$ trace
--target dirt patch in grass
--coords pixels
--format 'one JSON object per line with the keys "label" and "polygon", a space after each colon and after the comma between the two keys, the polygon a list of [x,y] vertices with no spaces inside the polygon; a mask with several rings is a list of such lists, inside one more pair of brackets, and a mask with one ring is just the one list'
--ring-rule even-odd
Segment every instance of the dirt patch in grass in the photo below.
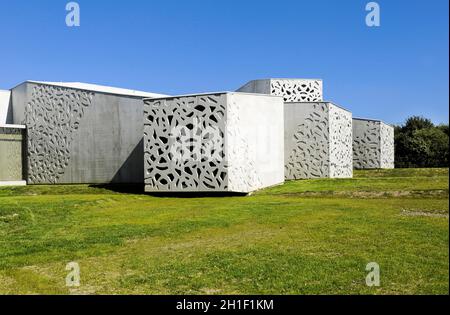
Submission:
{"label": "dirt patch in grass", "polygon": [[429,197],[436,198],[447,198],[449,193],[448,190],[414,190],[410,191],[333,191],[311,192],[303,192],[291,193],[275,194],[278,195],[288,196],[311,197],[318,197],[322,196],[331,197],[344,197],[348,198],[369,199],[391,198],[414,197],[419,197],[424,198]]}
{"label": "dirt patch in grass", "polygon": [[443,210],[424,211],[422,210],[405,210],[405,209],[401,211],[401,215],[405,216],[422,217],[434,217],[445,218],[449,218],[449,215],[447,211]]}

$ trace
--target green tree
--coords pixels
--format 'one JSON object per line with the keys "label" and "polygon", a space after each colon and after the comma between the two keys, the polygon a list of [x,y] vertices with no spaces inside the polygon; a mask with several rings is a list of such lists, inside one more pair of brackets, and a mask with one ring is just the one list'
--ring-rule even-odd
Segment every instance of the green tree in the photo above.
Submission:
{"label": "green tree", "polygon": [[407,119],[404,125],[395,127],[395,149],[396,167],[448,167],[449,142],[449,124],[436,126],[428,119],[422,117],[414,116]]}
{"label": "green tree", "polygon": [[406,132],[413,132],[417,130],[430,128],[434,128],[434,125],[431,120],[423,117],[417,116],[412,116],[406,120],[405,124],[402,129]]}

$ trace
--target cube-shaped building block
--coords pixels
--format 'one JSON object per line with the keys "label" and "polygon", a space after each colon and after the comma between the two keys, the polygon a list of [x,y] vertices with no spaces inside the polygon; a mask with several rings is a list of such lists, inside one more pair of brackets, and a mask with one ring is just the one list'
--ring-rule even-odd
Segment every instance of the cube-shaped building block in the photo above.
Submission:
{"label": "cube-shaped building block", "polygon": [[145,191],[150,192],[225,192],[248,193],[266,187],[284,183],[283,166],[284,157],[283,132],[283,101],[281,97],[245,93],[223,92],[219,93],[179,96],[144,100],[144,165]]}
{"label": "cube-shaped building block", "polygon": [[80,83],[66,83],[27,81],[11,89],[12,115],[7,115],[13,119],[7,123],[26,125],[25,173],[28,184],[129,183],[143,183],[143,142],[142,98],[147,97],[159,97],[163,95]]}
{"label": "cube-shaped building block", "polygon": [[359,169],[390,169],[394,168],[394,127],[379,120],[375,120],[358,118],[353,118],[353,160],[354,168]]}
{"label": "cube-shaped building block", "polygon": [[278,96],[282,96],[285,102],[319,102],[323,101],[323,85],[322,80],[318,79],[264,79],[260,80],[254,80],[249,82],[237,90],[238,92],[258,93]]}
{"label": "cube-shaped building block", "polygon": [[346,110],[329,102],[315,102],[311,103],[285,103],[285,179],[331,178],[351,178],[353,175],[352,158],[352,113]]}

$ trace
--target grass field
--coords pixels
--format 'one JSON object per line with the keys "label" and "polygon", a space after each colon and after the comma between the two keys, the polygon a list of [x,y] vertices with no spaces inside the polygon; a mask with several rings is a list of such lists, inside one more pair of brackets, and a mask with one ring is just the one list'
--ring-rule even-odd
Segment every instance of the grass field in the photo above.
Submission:
{"label": "grass field", "polygon": [[[0,188],[0,294],[307,294],[449,294],[449,268],[448,169],[400,169],[381,171],[356,171],[354,179],[330,179],[294,181],[244,197],[224,197],[186,198],[150,196],[131,191],[120,192],[107,187],[71,186],[36,186]],[[81,286],[76,288],[65,287],[66,263],[77,261],[81,270]],[[366,265],[369,261],[379,263],[381,271],[381,287],[366,287]]]}

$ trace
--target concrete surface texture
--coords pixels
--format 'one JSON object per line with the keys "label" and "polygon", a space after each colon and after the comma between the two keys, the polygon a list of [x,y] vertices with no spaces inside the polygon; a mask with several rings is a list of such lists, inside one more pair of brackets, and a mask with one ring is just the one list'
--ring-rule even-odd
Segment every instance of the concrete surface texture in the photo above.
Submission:
{"label": "concrete surface texture", "polygon": [[88,90],[51,83],[41,83],[28,81],[12,89],[13,123],[27,125],[26,157],[27,161],[27,179],[28,184],[77,183],[143,183],[143,144],[142,96],[136,96],[135,90],[129,93],[114,94],[112,89],[105,91],[98,88]]}
{"label": "concrete surface texture", "polygon": [[0,125],[4,125],[9,123],[10,103],[11,92],[8,90],[0,90]]}
{"label": "concrete surface texture", "polygon": [[289,180],[296,179],[319,178],[350,178],[353,176],[352,155],[352,114],[348,111],[333,104],[328,102],[315,102],[309,103],[306,102],[302,103],[285,103],[285,132],[284,136],[285,146],[285,178]]}
{"label": "concrete surface texture", "polygon": [[282,96],[285,102],[319,102],[323,100],[323,85],[322,80],[316,79],[263,79],[259,80],[254,80],[249,82],[237,90],[238,92],[258,93],[278,96]]}
{"label": "concrete surface texture", "polygon": [[353,121],[353,160],[354,168],[359,169],[389,169],[394,168],[394,128],[391,126],[381,121],[368,119],[354,118]]}
{"label": "concrete surface texture", "polygon": [[191,95],[144,100],[144,123],[145,183],[147,192],[226,192],[247,193],[266,187],[283,183],[284,179],[283,106],[283,98],[265,95],[227,92]]}
{"label": "concrete surface texture", "polygon": [[15,181],[23,181],[23,156],[22,152],[24,135],[25,130],[23,126],[0,126],[0,184],[5,185],[9,181],[8,185]]}

